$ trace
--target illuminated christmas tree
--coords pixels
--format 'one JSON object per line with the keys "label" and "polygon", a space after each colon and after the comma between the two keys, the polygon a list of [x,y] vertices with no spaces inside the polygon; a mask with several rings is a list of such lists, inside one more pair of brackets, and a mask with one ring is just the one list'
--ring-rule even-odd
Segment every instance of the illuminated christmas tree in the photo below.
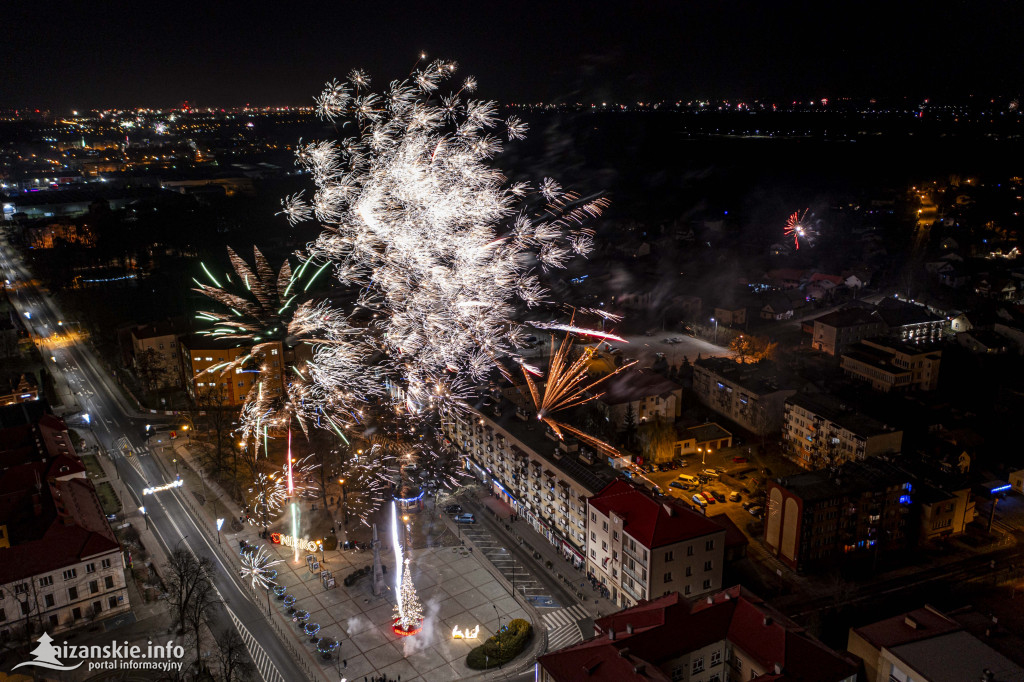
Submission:
{"label": "illuminated christmas tree", "polygon": [[398,634],[404,636],[412,635],[419,631],[423,620],[422,607],[419,601],[411,578],[410,561],[406,558],[398,599],[395,609],[395,618],[392,629]]}

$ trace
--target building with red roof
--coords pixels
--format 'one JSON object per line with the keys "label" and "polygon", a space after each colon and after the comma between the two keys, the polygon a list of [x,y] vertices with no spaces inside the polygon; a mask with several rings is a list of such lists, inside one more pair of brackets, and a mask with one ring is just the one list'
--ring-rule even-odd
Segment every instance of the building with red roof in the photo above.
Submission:
{"label": "building with red roof", "polygon": [[658,595],[680,592],[685,596],[696,597],[721,588],[727,530],[683,503],[671,498],[656,499],[619,478],[588,499],[587,572],[609,591],[611,599],[622,606],[631,606]]}
{"label": "building with red roof", "polygon": [[723,682],[728,679],[789,682],[855,682],[859,666],[850,658],[836,653],[756,596],[737,585],[693,602],[673,593],[596,620],[594,637],[578,644],[540,656],[537,661],[535,678],[541,682],[579,682],[585,680],[619,682],[650,680],[686,680],[690,682]]}
{"label": "building with red roof", "polygon": [[12,636],[12,629],[30,626],[34,631],[45,630],[52,633],[126,611],[129,607],[121,550],[80,457],[76,454],[64,421],[52,415],[44,415],[32,423],[0,429],[0,640]]}

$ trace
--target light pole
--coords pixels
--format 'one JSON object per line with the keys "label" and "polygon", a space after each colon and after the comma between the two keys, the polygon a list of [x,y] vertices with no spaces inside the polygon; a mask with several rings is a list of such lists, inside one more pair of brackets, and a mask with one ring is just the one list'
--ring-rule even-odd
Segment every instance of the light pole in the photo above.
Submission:
{"label": "light pole", "polygon": [[221,544],[221,538],[220,533],[222,526],[224,522],[224,518],[218,518],[216,521],[217,538],[218,544]]}
{"label": "light pole", "polygon": [[146,512],[145,506],[141,506],[140,505],[139,510],[142,514],[144,518],[147,530],[149,529],[148,518],[148,516]]}
{"label": "light pole", "polygon": [[180,478],[179,472],[178,469],[177,458],[173,458],[172,461],[173,462],[175,466],[176,478]]}
{"label": "light pole", "polygon": [[500,637],[501,631],[501,616],[495,604],[492,604],[498,618],[498,626],[496,636],[498,644],[499,652],[499,670],[502,666],[501,662],[502,652],[502,642]]}
{"label": "light pole", "polygon": [[717,336],[718,322],[716,318],[712,317],[710,321],[715,323],[715,325],[714,344],[717,345]]}

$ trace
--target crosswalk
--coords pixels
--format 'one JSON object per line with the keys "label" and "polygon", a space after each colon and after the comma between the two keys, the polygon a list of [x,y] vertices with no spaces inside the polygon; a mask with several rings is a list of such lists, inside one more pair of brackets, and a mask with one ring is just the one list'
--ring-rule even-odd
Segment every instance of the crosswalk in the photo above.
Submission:
{"label": "crosswalk", "polygon": [[263,648],[230,608],[225,607],[233,623],[240,633],[253,662],[265,682],[284,682],[284,679]]}
{"label": "crosswalk", "polygon": [[554,651],[576,643],[584,639],[584,635],[580,626],[580,621],[586,619],[589,615],[582,605],[577,604],[571,607],[563,608],[544,614],[541,619],[548,632],[548,651]]}

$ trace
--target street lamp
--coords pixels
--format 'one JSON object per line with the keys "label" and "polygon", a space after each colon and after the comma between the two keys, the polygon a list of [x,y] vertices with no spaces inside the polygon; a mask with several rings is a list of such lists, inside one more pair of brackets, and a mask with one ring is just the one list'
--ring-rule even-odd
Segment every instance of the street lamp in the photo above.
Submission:
{"label": "street lamp", "polygon": [[715,327],[714,342],[716,346],[717,344],[717,336],[718,322],[716,318],[712,317],[710,321],[715,323]]}
{"label": "street lamp", "polygon": [[172,461],[175,465],[176,477],[180,477],[179,474],[178,470],[177,459],[173,457]]}
{"label": "street lamp", "polygon": [[225,519],[219,517],[216,521],[216,525],[217,535],[218,544],[221,544],[221,539],[220,532]]}
{"label": "street lamp", "polygon": [[146,512],[145,506],[139,506],[139,511],[143,514],[146,525],[146,528],[148,531],[149,527],[148,520],[148,516]]}
{"label": "street lamp", "polygon": [[500,613],[497,609],[496,605],[492,603],[492,606],[494,609],[498,618],[498,629],[496,635],[497,640],[499,649],[499,670],[502,666],[501,661],[502,654],[501,652],[502,646],[502,642],[500,638],[501,630],[501,617]]}

